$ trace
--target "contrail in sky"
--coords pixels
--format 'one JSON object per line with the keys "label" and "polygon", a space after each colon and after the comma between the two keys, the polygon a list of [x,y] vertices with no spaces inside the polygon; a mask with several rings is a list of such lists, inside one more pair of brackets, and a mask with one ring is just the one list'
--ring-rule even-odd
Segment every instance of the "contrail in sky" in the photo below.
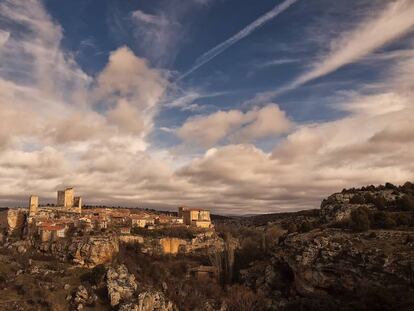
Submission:
{"label": "contrail in sky", "polygon": [[225,41],[216,46],[199,57],[196,61],[193,67],[178,77],[176,81],[178,81],[184,78],[217,56],[236,43],[242,39],[249,35],[254,31],[283,12],[287,9],[299,0],[287,0],[282,3],[276,6],[271,10],[247,26],[236,34]]}

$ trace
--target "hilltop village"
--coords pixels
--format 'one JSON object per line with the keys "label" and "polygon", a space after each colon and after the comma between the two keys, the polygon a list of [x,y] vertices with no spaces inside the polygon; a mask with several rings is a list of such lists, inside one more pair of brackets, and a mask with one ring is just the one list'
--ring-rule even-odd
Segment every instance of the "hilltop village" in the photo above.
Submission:
{"label": "hilltop village", "polygon": [[[214,236],[214,229],[210,219],[210,212],[202,209],[179,207],[177,213],[166,213],[137,209],[115,208],[82,208],[82,198],[74,195],[74,188],[68,188],[57,191],[57,201],[55,206],[39,206],[39,197],[34,195],[30,196],[27,208],[3,208],[0,212],[0,239],[4,242],[26,241],[44,251],[56,251],[58,245],[69,240],[74,241],[78,240],[91,244],[92,249],[95,245],[115,244],[113,242],[137,243],[148,244],[147,252],[174,253],[185,251],[186,239],[191,232],[196,236],[210,237]],[[90,258],[78,258],[78,261],[88,261],[92,265],[99,264],[102,260],[86,255]],[[118,250],[118,246],[114,246],[112,250],[101,255],[102,259],[110,259],[110,254]],[[74,257],[84,257],[81,253]]]}

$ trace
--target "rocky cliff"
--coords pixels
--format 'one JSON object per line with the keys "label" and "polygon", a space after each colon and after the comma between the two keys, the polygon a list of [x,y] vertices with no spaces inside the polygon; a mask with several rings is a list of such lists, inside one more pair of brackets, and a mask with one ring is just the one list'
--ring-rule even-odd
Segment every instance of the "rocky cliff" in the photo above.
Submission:
{"label": "rocky cliff", "polygon": [[177,253],[186,254],[206,251],[207,252],[213,252],[222,251],[224,247],[224,241],[213,231],[207,231],[205,232],[199,233],[192,239],[187,238],[163,237],[141,236],[137,235],[121,236],[120,241],[127,244],[138,244],[141,246],[140,251],[151,255],[172,254],[179,254]]}
{"label": "rocky cliff", "polygon": [[97,265],[110,262],[119,251],[119,243],[116,236],[91,236],[87,237],[76,237],[69,239],[60,240],[50,243],[48,242],[42,243],[37,246],[39,250],[48,253],[50,253],[63,261],[69,261],[82,266],[93,267]]}
{"label": "rocky cliff", "polygon": [[315,230],[310,233],[289,235],[279,246],[273,256],[287,263],[293,274],[294,288],[301,294],[305,295],[317,293],[352,292],[368,287],[392,288],[400,288],[404,291],[414,285],[414,235],[403,231],[375,231],[363,233],[348,233],[334,229],[327,229],[323,230]]}

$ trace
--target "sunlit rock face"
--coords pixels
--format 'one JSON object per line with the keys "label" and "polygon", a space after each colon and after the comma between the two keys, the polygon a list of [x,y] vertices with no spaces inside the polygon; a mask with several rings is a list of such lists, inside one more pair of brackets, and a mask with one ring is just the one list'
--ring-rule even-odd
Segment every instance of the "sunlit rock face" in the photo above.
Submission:
{"label": "sunlit rock face", "polygon": [[23,230],[25,223],[27,214],[25,210],[23,209],[11,209],[5,208],[7,209],[0,210],[0,229],[2,229],[6,231],[9,235],[17,234],[21,234]]}
{"label": "sunlit rock face", "polygon": [[179,252],[180,248],[180,246],[184,246],[188,243],[185,240],[176,238],[164,238],[160,239],[160,244],[162,248],[163,253],[166,254],[176,254]]}
{"label": "sunlit rock face", "polygon": [[48,243],[43,243],[39,245],[39,249],[44,252],[48,252],[60,259],[65,261],[68,260],[76,264],[89,267],[93,267],[100,264],[111,262],[114,257],[119,251],[119,243],[117,238],[112,236],[93,236],[89,237],[73,238],[70,240],[60,240],[50,244]]}
{"label": "sunlit rock face", "polygon": [[[197,234],[193,239],[187,239],[171,237],[145,237],[133,238],[127,238],[127,242],[133,244],[137,243],[141,246],[140,250],[145,253],[150,254],[187,254],[200,252],[209,253],[214,253],[223,250],[224,241],[214,233],[206,231],[208,232]],[[124,242],[126,241],[122,236],[120,240]]]}

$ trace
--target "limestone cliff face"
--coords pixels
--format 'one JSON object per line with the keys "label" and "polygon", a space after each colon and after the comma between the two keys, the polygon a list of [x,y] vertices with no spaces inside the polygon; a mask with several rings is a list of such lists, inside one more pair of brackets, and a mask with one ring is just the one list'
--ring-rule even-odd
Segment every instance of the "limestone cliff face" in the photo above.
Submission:
{"label": "limestone cliff face", "polygon": [[176,254],[183,248],[187,245],[187,241],[183,239],[173,238],[163,238],[159,240],[160,246],[161,244],[162,252],[165,254]]}
{"label": "limestone cliff face", "polygon": [[52,243],[43,243],[39,245],[39,249],[45,252],[49,252],[64,261],[71,261],[76,264],[83,265],[89,267],[93,267],[99,264],[110,262],[119,251],[119,243],[117,238],[113,236],[93,236],[89,237],[78,237],[67,240],[59,240]]}
{"label": "limestone cliff face", "polygon": [[391,287],[404,289],[411,288],[414,283],[414,243],[407,239],[408,233],[403,231],[375,231],[375,233],[363,233],[355,234],[333,229],[317,230],[304,234],[295,234],[289,235],[274,253],[274,258],[281,260],[289,266],[293,273],[294,287],[302,295],[318,293],[326,293],[338,291],[345,292],[351,292],[370,286],[385,288]]}
{"label": "limestone cliff face", "polygon": [[125,301],[131,298],[134,294],[137,289],[137,284],[134,275],[130,274],[128,270],[125,265],[120,265],[117,267],[110,267],[107,272],[106,276],[107,286],[108,295],[110,299],[110,303],[112,307],[118,306],[121,301]]}
{"label": "limestone cliff face", "polygon": [[124,243],[137,243],[141,245],[141,251],[150,254],[176,254],[180,253],[184,254],[193,253],[201,251],[213,252],[222,251],[224,247],[224,241],[212,231],[198,234],[194,239],[184,239],[172,237],[161,237],[139,236],[130,235],[120,237],[120,241]]}
{"label": "limestone cliff face", "polygon": [[26,216],[27,214],[25,210],[21,209],[6,209],[1,211],[0,212],[0,228],[6,229],[9,235],[16,234],[21,234],[23,230],[26,220]]}

